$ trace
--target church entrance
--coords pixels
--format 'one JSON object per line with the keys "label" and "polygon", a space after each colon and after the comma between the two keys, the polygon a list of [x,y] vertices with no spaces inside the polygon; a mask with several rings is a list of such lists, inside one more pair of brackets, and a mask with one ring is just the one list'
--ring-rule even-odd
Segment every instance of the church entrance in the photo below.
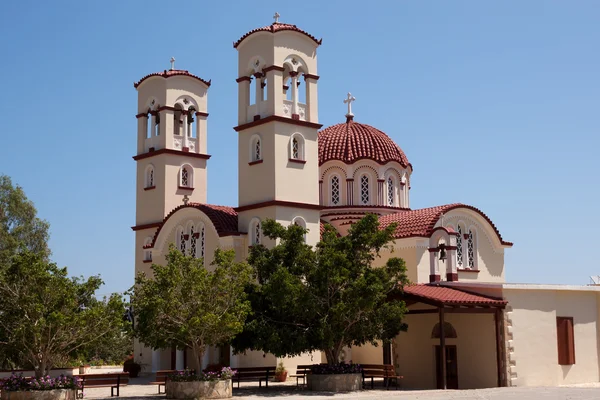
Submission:
{"label": "church entrance", "polygon": [[442,371],[441,364],[445,361],[446,366],[445,370],[446,374],[446,389],[458,389],[458,376],[457,349],[455,345],[445,345],[445,360],[441,359],[442,352],[441,351],[441,346],[435,346],[436,370],[437,389],[444,389],[444,385],[442,377]]}
{"label": "church entrance", "polygon": [[226,366],[229,367],[230,365],[230,346],[228,343],[227,345],[223,345],[219,347],[219,360],[218,364],[222,366]]}

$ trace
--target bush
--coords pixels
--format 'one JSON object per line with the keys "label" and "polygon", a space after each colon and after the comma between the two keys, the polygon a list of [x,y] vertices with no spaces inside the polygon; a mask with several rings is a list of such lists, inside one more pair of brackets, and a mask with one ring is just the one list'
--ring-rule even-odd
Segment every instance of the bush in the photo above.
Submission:
{"label": "bush", "polygon": [[61,375],[55,379],[48,376],[37,378],[24,378],[22,373],[18,375],[14,373],[11,376],[3,381],[1,387],[3,391],[38,391],[62,389],[81,389],[81,384],[79,378],[70,376]]}
{"label": "bush", "polygon": [[335,374],[349,374],[362,373],[363,370],[360,364],[346,363],[342,362],[340,363],[331,365],[327,364],[319,364],[311,366],[311,373],[316,375]]}
{"label": "bush", "polygon": [[211,371],[203,370],[200,374],[196,375],[194,371],[188,369],[169,375],[168,379],[174,382],[182,382],[205,381],[211,381],[224,380],[231,379],[237,372],[229,367],[224,367],[219,371]]}

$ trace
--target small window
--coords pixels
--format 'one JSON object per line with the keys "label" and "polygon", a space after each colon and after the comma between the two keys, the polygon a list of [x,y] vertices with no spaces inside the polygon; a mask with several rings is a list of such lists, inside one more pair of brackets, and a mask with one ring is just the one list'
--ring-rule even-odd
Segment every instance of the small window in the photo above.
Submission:
{"label": "small window", "polygon": [[573,317],[556,317],[557,327],[557,335],[558,357],[558,365],[571,365],[575,364],[574,330]]}
{"label": "small window", "polygon": [[475,238],[475,234],[473,230],[469,230],[469,232],[467,242],[467,252],[468,264],[468,268],[475,269],[476,269],[476,253]]}
{"label": "small window", "polygon": [[185,165],[181,167],[179,174],[179,186],[185,188],[193,188],[193,168],[189,165]]}
{"label": "small window", "polygon": [[457,238],[457,248],[456,255],[457,267],[460,268],[464,268],[463,257],[463,233],[462,229],[460,225],[458,225],[457,228],[458,237]]}
{"label": "small window", "polygon": [[392,177],[388,177],[387,184],[387,194],[388,206],[394,206],[395,204],[395,191],[394,182]]}
{"label": "small window", "polygon": [[153,237],[147,237],[144,243],[144,261],[152,261],[152,250],[146,247],[149,246],[152,244]]}
{"label": "small window", "polygon": [[189,255],[195,258],[197,257],[197,236],[193,226],[191,226],[190,229],[190,244]]}
{"label": "small window", "polygon": [[304,160],[304,140],[302,136],[298,134],[292,136],[290,144],[290,158],[297,160]]}
{"label": "small window", "polygon": [[261,243],[261,234],[262,236],[260,220],[256,219],[254,219],[251,224],[250,227],[250,231],[251,241],[250,239],[251,245],[257,245]]}
{"label": "small window", "polygon": [[187,241],[186,236],[184,229],[180,227],[177,231],[177,245],[180,251],[185,255],[186,253]]}
{"label": "small window", "polygon": [[366,205],[368,205],[370,200],[369,185],[369,178],[366,174],[361,177],[360,184],[361,195],[360,200],[361,198],[361,204]]}
{"label": "small window", "polygon": [[205,255],[205,227],[203,226],[201,226],[199,234],[200,244],[200,254],[199,256],[204,259]]}
{"label": "small window", "polygon": [[155,186],[154,173],[154,168],[151,164],[146,168],[145,181],[145,188],[151,188]]}
{"label": "small window", "polygon": [[333,176],[331,179],[331,204],[334,205],[338,205],[340,202],[340,180],[338,176]]}
{"label": "small window", "polygon": [[260,137],[256,136],[251,141],[251,157],[250,157],[252,162],[262,160],[262,149],[261,145],[262,145]]}
{"label": "small window", "polygon": [[181,186],[188,187],[189,185],[189,176],[188,169],[185,167],[183,167],[181,173]]}

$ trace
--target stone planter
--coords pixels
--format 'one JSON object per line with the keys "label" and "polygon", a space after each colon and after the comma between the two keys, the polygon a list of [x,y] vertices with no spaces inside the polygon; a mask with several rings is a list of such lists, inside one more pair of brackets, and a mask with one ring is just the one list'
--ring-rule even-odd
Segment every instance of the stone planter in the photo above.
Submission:
{"label": "stone planter", "polygon": [[362,389],[362,376],[359,372],[355,374],[325,374],[321,375],[317,374],[307,374],[307,387],[311,390],[315,391],[338,392],[356,391]]}
{"label": "stone planter", "polygon": [[211,381],[174,382],[170,381],[166,381],[166,398],[175,399],[192,399],[196,400],[205,399],[217,399],[232,398],[232,379],[227,380]]}
{"label": "stone planter", "polygon": [[59,389],[55,390],[48,390],[26,391],[2,391],[1,400],[76,400],[76,391],[71,389]]}

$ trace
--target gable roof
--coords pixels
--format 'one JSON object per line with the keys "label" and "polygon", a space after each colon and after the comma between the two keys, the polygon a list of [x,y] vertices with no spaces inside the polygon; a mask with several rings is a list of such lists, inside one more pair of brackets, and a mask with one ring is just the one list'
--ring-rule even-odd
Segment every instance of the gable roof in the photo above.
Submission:
{"label": "gable roof", "polygon": [[417,300],[426,303],[437,305],[456,305],[483,306],[489,306],[504,307],[508,302],[502,299],[469,292],[436,284],[414,284],[403,287],[404,294]]}
{"label": "gable roof", "polygon": [[443,214],[445,214],[452,210],[460,208],[468,209],[477,213],[481,216],[491,225],[502,245],[511,246],[514,244],[503,240],[497,228],[488,216],[475,207],[459,203],[454,203],[445,205],[406,211],[390,214],[379,217],[380,227],[384,228],[392,223],[396,223],[397,225],[394,237],[399,239],[410,237],[429,237],[433,231],[434,227]]}
{"label": "gable roof", "polygon": [[194,208],[199,210],[206,214],[213,224],[217,232],[220,237],[224,236],[239,235],[238,226],[238,215],[234,208],[226,206],[197,203],[187,203],[189,204],[179,206],[174,209],[165,217],[156,231],[150,246],[143,246],[146,248],[153,248],[160,233],[160,232],[167,221],[178,211],[185,208]]}

